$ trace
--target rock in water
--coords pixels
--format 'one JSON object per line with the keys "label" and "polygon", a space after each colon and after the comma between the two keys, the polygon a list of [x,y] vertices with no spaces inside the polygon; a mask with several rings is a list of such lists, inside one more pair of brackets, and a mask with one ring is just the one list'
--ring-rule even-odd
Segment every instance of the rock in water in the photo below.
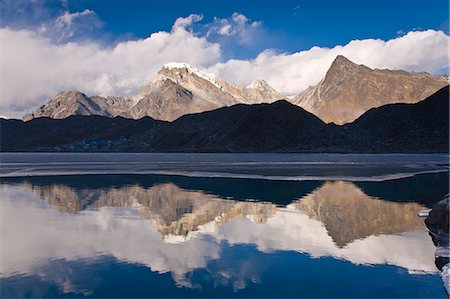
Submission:
{"label": "rock in water", "polygon": [[425,221],[425,223],[430,230],[437,233],[446,233],[448,239],[449,227],[449,194],[446,197],[434,205]]}
{"label": "rock in water", "polygon": [[441,271],[441,277],[448,295],[450,287],[450,275],[449,252],[449,195],[446,195],[443,199],[434,205],[425,221],[425,223],[430,232],[430,234],[434,243],[437,247],[435,253],[435,261],[436,267]]}

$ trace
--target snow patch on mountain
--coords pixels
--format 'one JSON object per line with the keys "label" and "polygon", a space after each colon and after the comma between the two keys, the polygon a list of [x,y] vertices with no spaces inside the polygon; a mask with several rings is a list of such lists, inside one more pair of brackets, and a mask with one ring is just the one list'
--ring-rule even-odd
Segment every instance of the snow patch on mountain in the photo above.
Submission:
{"label": "snow patch on mountain", "polygon": [[183,63],[171,62],[166,64],[162,67],[171,70],[181,69],[185,69],[189,72],[198,76],[208,81],[214,85],[222,90],[225,89],[218,83],[218,79],[217,76],[211,73],[206,72],[187,63]]}

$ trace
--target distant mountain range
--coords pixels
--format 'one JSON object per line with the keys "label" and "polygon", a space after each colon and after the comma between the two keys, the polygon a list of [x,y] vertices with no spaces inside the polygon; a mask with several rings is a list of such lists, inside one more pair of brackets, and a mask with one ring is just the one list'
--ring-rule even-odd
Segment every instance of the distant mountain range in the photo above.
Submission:
{"label": "distant mountain range", "polygon": [[61,119],[74,115],[97,115],[110,117],[121,116],[127,118],[137,119],[147,116],[160,120],[172,121],[185,114],[196,113],[233,105],[241,103],[252,104],[266,102],[272,102],[286,97],[275,90],[262,80],[258,80],[243,88],[234,85],[185,63],[168,63],[158,73],[155,81],[146,84],[138,95],[131,97],[107,97],[95,96],[89,97],[79,91],[64,91],[59,93],[48,102],[33,113],[24,117],[24,121],[40,117],[46,117]]}
{"label": "distant mountain range", "polygon": [[277,91],[263,80],[258,80],[246,87],[237,86],[185,63],[168,63],[159,71],[155,80],[145,85],[138,95],[128,97],[108,96],[89,96],[77,91],[64,91],[59,93],[47,103],[22,119],[27,121],[35,118],[46,117],[61,119],[76,115],[96,115],[110,117],[120,116],[126,118],[137,119],[147,116],[159,120],[172,121],[183,115],[207,111],[239,104],[249,104],[272,103],[280,99],[284,99],[314,114],[326,123],[345,124],[353,121],[369,109],[393,103],[417,103],[448,84],[445,76],[434,76],[427,73],[410,73],[403,71],[379,70],[356,64],[342,56],[337,56],[323,79],[315,86],[310,87],[295,97],[289,98]]}
{"label": "distant mountain range", "polygon": [[[371,152],[375,153],[390,152],[449,152],[449,87],[447,86],[416,104],[391,104],[369,110],[352,123],[343,125],[327,124],[319,118],[303,109],[284,100],[252,105],[240,104],[200,113],[185,115],[172,122],[168,122],[145,117],[137,120],[120,117],[89,116],[75,115],[63,119],[37,118],[28,121],[0,119],[1,151],[87,151],[150,152]],[[209,87],[214,90],[214,83],[218,81],[212,81]],[[431,75],[413,74],[411,76],[429,76]],[[89,99],[82,97],[83,101],[90,103]],[[176,70],[168,68],[167,73]],[[72,94],[76,99],[80,95]],[[181,81],[186,76],[181,75]],[[233,100],[228,98],[231,105]]]}

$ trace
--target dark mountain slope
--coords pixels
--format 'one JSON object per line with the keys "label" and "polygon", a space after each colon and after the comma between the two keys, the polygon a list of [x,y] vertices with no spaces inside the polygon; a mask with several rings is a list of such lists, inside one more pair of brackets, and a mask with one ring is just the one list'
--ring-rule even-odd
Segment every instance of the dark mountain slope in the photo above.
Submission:
{"label": "dark mountain slope", "polygon": [[323,137],[330,134],[330,128],[318,118],[302,109],[285,101],[281,100],[271,104],[245,105],[241,104],[230,107],[222,108],[213,111],[184,116],[165,127],[158,133],[154,143],[154,149],[161,151],[225,151],[252,152],[275,151],[307,151],[321,148]]}
{"label": "dark mountain slope", "polygon": [[346,133],[345,139],[351,145],[354,150],[363,149],[375,152],[383,151],[390,152],[401,152],[408,148],[415,152],[448,152],[449,140],[449,86],[446,86],[425,100],[415,104],[391,104],[369,110],[354,122],[344,126],[342,131]]}
{"label": "dark mountain slope", "polygon": [[130,136],[138,135],[146,132],[149,134],[162,125],[164,122],[154,120],[148,117],[143,118],[139,120],[134,120],[118,117],[112,118],[97,116],[71,116],[65,119],[37,118],[27,122],[16,120],[0,119],[0,133],[1,141],[0,146],[2,151],[22,151],[45,150],[59,150],[54,147],[60,147],[67,144],[72,144],[82,140],[91,139],[93,143],[98,142],[103,143],[108,140],[112,141],[120,139],[125,140]]}
{"label": "dark mountain slope", "polygon": [[284,101],[279,101],[269,104],[245,105],[241,104],[212,111],[184,116],[171,123],[154,120],[148,117],[137,120],[126,119],[118,117],[113,119],[99,116],[73,116],[62,120],[39,118],[27,122],[0,119],[1,151],[106,151],[129,152],[353,152],[357,153],[370,152],[376,153],[403,152],[448,152],[449,132],[449,88],[445,87],[425,100],[415,104],[392,104],[373,109],[367,112],[354,122],[343,126],[327,125],[315,116],[296,106]]}

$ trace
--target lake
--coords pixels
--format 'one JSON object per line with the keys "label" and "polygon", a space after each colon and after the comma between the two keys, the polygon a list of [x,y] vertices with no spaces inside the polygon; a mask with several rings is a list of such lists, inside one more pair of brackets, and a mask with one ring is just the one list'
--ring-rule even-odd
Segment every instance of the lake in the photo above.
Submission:
{"label": "lake", "polygon": [[417,213],[430,207],[449,192],[448,155],[349,155],[327,154],[88,154],[2,153],[0,173],[1,253],[0,282],[2,297],[227,297],[380,298],[446,298],[439,271],[434,264],[434,245]]}

